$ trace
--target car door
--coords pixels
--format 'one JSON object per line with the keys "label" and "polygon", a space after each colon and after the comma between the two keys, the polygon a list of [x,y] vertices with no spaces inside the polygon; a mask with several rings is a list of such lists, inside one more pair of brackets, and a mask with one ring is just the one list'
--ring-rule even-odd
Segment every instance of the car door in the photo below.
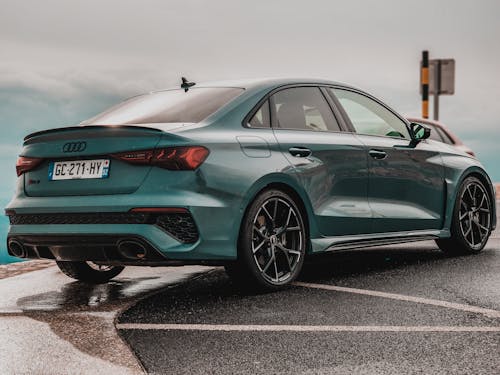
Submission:
{"label": "car door", "polygon": [[385,106],[368,95],[354,90],[342,88],[329,88],[331,93],[355,131],[358,137],[365,146],[368,157],[369,175],[368,200],[374,216],[372,229],[374,233],[431,229],[440,229],[443,224],[445,197],[444,170],[440,153],[425,140],[417,143],[413,141],[407,123]]}
{"label": "car door", "polygon": [[314,212],[316,222],[322,235],[333,236],[365,233],[370,230],[371,213],[367,198],[368,179],[367,160],[363,144],[352,134],[342,131],[341,114],[335,116],[326,93],[316,86],[284,87],[270,96],[272,127],[275,135],[282,151],[293,167],[303,187],[310,199]]}

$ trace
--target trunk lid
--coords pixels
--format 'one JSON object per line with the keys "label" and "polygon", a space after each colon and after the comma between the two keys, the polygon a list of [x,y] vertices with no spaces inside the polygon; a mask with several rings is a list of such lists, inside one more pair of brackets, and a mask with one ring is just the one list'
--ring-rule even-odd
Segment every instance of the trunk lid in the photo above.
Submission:
{"label": "trunk lid", "polygon": [[[31,134],[25,138],[24,147],[21,156],[43,158],[43,162],[34,169],[23,174],[25,194],[29,196],[61,196],[84,195],[119,194],[131,193],[137,190],[146,177],[152,166],[146,165],[133,165],[111,157],[110,154],[139,150],[147,150],[154,149],[162,137],[172,139],[173,143],[177,143],[182,137],[167,133],[157,128],[141,126],[78,126],[72,127],[48,130]],[[53,180],[54,168],[58,166],[55,162],[69,162],[66,167],[70,168],[71,161],[81,161],[90,164],[86,166],[98,165],[91,160],[99,161],[108,167],[107,178],[105,173],[103,178]]]}

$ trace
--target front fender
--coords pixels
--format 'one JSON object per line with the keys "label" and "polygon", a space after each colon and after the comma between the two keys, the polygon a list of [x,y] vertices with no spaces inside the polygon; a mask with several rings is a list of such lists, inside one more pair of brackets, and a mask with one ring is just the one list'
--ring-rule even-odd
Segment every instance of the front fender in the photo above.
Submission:
{"label": "front fender", "polygon": [[461,158],[461,169],[459,163],[449,163],[449,157],[448,159],[448,163],[445,162],[446,171],[445,172],[445,180],[447,191],[447,198],[446,207],[444,228],[451,228],[451,224],[455,205],[459,192],[460,186],[467,177],[474,176],[480,179],[484,184],[490,195],[491,201],[492,213],[491,217],[492,223],[492,230],[496,228],[496,224],[497,220],[496,215],[495,189],[487,173],[478,160],[470,158],[468,158],[468,166],[463,169],[463,158]]}

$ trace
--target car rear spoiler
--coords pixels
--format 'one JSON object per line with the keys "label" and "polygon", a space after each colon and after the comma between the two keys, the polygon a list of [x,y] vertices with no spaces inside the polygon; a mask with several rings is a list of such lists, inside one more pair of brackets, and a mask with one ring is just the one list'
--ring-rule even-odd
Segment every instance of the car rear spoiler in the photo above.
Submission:
{"label": "car rear spoiler", "polygon": [[90,125],[86,126],[77,126],[57,128],[49,129],[35,132],[27,135],[24,139],[25,142],[39,136],[46,135],[53,133],[64,132],[78,131],[90,129],[114,128],[123,129],[142,129],[162,133],[163,131],[158,128],[146,126],[130,125]]}

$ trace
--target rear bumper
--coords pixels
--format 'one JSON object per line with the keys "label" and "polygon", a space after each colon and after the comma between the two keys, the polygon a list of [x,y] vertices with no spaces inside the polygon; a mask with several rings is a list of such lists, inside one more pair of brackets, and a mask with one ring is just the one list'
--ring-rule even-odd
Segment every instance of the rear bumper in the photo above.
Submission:
{"label": "rear bumper", "polygon": [[18,214],[12,211],[8,212],[9,219],[11,225],[58,225],[107,224],[149,224],[161,229],[174,239],[181,243],[188,244],[196,243],[199,237],[199,233],[193,218],[187,209],[169,208],[164,209],[157,209],[152,212],[98,212],[52,213],[30,214]]}
{"label": "rear bumper", "polygon": [[[167,260],[164,256],[155,249],[148,241],[141,237],[137,236],[119,236],[109,235],[105,236],[85,235],[14,235],[7,238],[7,248],[10,255],[22,258],[39,258],[52,259],[60,261],[81,261],[114,262],[120,263],[129,262],[136,263],[141,262],[145,263],[158,262]],[[126,253],[119,251],[120,245],[126,243],[133,243],[137,245],[137,249],[135,255],[131,249]]]}
{"label": "rear bumper", "polygon": [[[36,224],[20,224],[12,223],[9,229],[7,244],[9,255],[20,257],[9,249],[9,242],[18,241],[25,249],[21,257],[28,258],[42,258],[71,261],[96,261],[126,265],[171,265],[194,264],[223,264],[223,261],[232,259],[236,256],[235,247],[230,239],[206,237],[204,231],[197,232],[194,240],[184,237],[190,241],[182,241],[176,236],[172,234],[172,228],[168,226],[161,227],[157,221],[142,224],[111,223],[92,223],[50,224],[46,223]],[[139,242],[146,250],[146,257],[134,257],[126,256],[119,250],[119,243],[127,240]],[[60,220],[68,216],[60,214]],[[88,214],[84,214],[83,218],[88,218]],[[182,233],[176,230],[177,234]]]}
{"label": "rear bumper", "polygon": [[37,259],[53,259],[59,261],[92,261],[104,264],[119,265],[152,266],[179,266],[189,264],[216,265],[225,263],[221,261],[187,260],[177,260],[168,258],[144,237],[136,235],[83,235],[79,234],[67,235],[43,235],[9,235],[7,239],[7,247],[9,255],[22,258]]}
{"label": "rear bumper", "polygon": [[[183,261],[187,264],[202,264],[206,261],[224,261],[237,259],[236,245],[242,212],[240,208],[241,202],[239,196],[222,195],[222,199],[212,194],[170,189],[168,192],[139,191],[133,194],[54,197],[27,197],[21,191],[9,204],[5,211],[10,215],[15,214],[12,218],[8,237],[25,236],[40,238],[40,236],[84,238],[90,237],[141,238],[145,240],[160,254],[167,260]],[[180,229],[172,232],[172,220],[159,220],[163,214],[145,216],[132,211],[136,208],[181,208],[188,212],[194,223],[193,230],[182,233],[186,226],[181,225]],[[78,251],[87,254],[86,246],[81,245]]]}

